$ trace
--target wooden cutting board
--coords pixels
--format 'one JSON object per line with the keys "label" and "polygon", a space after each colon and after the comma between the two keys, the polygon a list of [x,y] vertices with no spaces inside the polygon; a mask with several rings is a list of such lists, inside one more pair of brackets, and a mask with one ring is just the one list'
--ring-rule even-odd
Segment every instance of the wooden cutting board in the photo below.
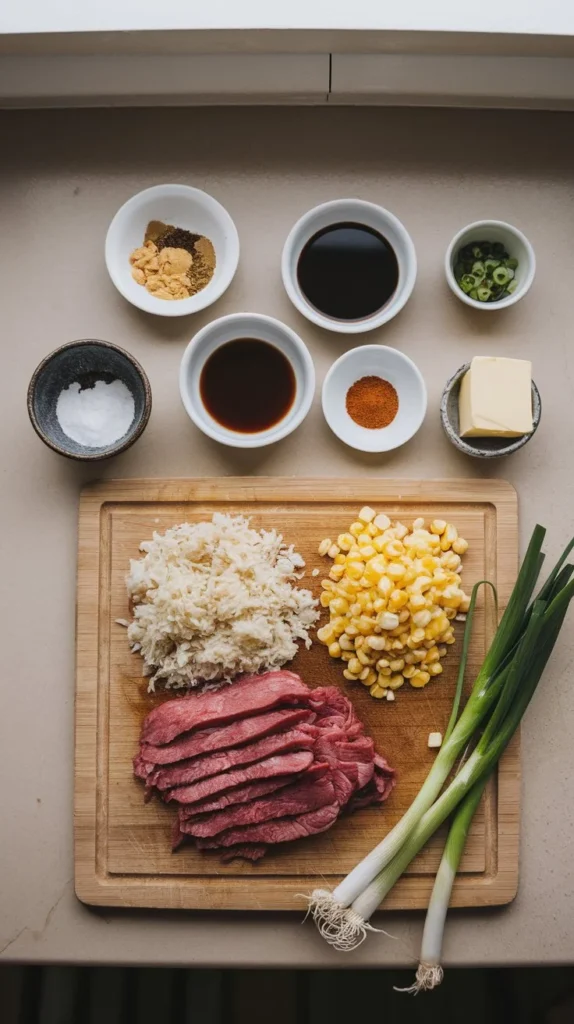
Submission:
{"label": "wooden cutting board", "polygon": [[[302,910],[300,895],[318,884],[332,887],[386,834],[409,806],[429,769],[434,755],[426,746],[430,731],[443,731],[449,716],[461,644],[450,647],[443,674],[421,691],[404,685],[394,703],[374,700],[362,686],[344,681],[341,662],[333,662],[322,644],[300,652],[292,666],[311,685],[339,685],[345,689],[380,750],[398,771],[398,785],[387,803],[341,819],[325,834],[273,848],[257,866],[239,860],[223,866],[216,853],[199,852],[187,846],[172,855],[169,840],[175,811],[156,800],[144,805],[142,784],[131,776],[142,719],[163,697],[148,694],[139,656],[130,653],[124,628],[115,619],[130,617],[124,577],[141,541],[180,522],[208,519],[215,510],[247,514],[255,527],[277,527],[307,560],[306,585],[319,595],[321,578],[331,564],[316,554],[320,539],[344,532],[364,503],[408,523],[418,516],[451,520],[471,545],[464,559],[463,585],[468,593],[476,580],[487,578],[497,585],[501,611],[508,600],[517,568],[517,500],[512,486],[500,480],[434,481],[345,479],[335,480],[210,478],[199,480],[125,480],[88,487],[81,496],[79,529],[75,783],[75,872],[77,896],[86,903],[100,905],[209,909]],[[520,763],[517,738],[505,756],[474,821],[452,899],[456,907],[499,905],[511,901],[517,889]],[[388,908],[425,908],[441,853],[441,835],[433,840],[386,900]],[[467,675],[471,681],[494,631],[494,609],[484,596],[477,612]],[[321,568],[321,576],[312,577],[312,568]]]}

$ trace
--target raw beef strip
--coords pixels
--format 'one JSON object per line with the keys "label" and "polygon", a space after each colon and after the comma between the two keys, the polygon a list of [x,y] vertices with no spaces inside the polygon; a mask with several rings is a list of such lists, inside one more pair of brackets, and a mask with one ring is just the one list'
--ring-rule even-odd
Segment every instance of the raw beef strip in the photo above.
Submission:
{"label": "raw beef strip", "polygon": [[253,780],[264,779],[279,775],[293,774],[304,770],[309,767],[313,760],[313,753],[309,751],[302,751],[278,755],[259,762],[201,780],[188,786],[180,787],[167,791],[163,798],[167,801],[175,800],[183,804],[193,803],[219,792]]}
{"label": "raw beef strip", "polygon": [[333,803],[335,797],[333,785],[329,777],[325,776],[317,780],[305,773],[297,782],[270,796],[244,804],[238,805],[210,815],[200,820],[196,819],[180,822],[180,830],[191,835],[205,837],[215,836],[228,829],[250,825],[278,818],[299,815]]}
{"label": "raw beef strip", "polygon": [[202,727],[223,724],[286,704],[307,703],[310,690],[298,676],[288,671],[278,671],[248,676],[221,690],[204,692],[164,702],[149,713],[144,721],[142,729],[142,740],[147,743],[160,744],[168,743],[181,733]]}
{"label": "raw beef strip", "polygon": [[[289,784],[297,779],[299,775],[293,774],[247,783],[218,794],[214,797],[210,798],[188,805],[182,805],[179,809],[179,817],[181,821],[209,812],[222,810],[227,807],[248,802],[275,791]],[[315,766],[312,765],[307,771],[311,771]],[[328,766],[325,766],[325,772],[329,770]]]}
{"label": "raw beef strip", "polygon": [[183,759],[221,750],[227,750],[246,742],[252,741],[289,728],[300,723],[312,723],[316,717],[314,713],[306,709],[284,709],[243,719],[224,726],[217,726],[187,734],[165,745],[161,746],[143,743],[141,751],[141,759],[157,765],[175,763]]}
{"label": "raw beef strip", "polygon": [[236,767],[257,762],[276,754],[297,750],[313,749],[314,738],[301,730],[294,729],[287,732],[269,736],[254,743],[179,763],[173,766],[155,771],[149,778],[149,784],[156,786],[159,790],[163,790],[192,783],[200,779],[215,775]]}
{"label": "raw beef strip", "polygon": [[267,850],[267,844],[243,844],[235,846],[224,851],[220,859],[222,863],[228,863],[237,858],[245,859],[254,863],[263,857]]}
{"label": "raw beef strip", "polygon": [[374,765],[374,773],[367,785],[357,791],[350,799],[347,810],[351,812],[373,804],[380,803],[387,799],[396,783],[396,774],[381,755],[375,754]]}
{"label": "raw beef strip", "polygon": [[358,725],[363,733],[363,726],[355,712],[353,705],[343,692],[337,687],[320,687],[311,690],[310,704],[313,709],[317,711],[319,721],[323,718],[333,715],[340,715],[344,719],[346,731]]}
{"label": "raw beef strip", "polygon": [[234,846],[248,842],[273,844],[294,840],[322,832],[330,828],[337,818],[339,813],[339,806],[337,802],[294,818],[283,818],[241,828],[232,829],[212,839],[196,839],[196,845],[202,849],[216,849],[222,846]]}
{"label": "raw beef strip", "polygon": [[134,775],[138,778],[147,781],[148,777],[154,770],[154,765],[143,758],[140,751],[133,760]]}

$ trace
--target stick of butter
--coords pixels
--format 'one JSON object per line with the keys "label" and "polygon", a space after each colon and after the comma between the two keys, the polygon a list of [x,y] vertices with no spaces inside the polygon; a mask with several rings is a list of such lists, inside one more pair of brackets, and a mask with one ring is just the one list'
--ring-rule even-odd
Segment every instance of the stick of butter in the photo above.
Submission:
{"label": "stick of butter", "polygon": [[459,432],[461,437],[515,437],[532,432],[531,362],[526,360],[492,357],[475,357],[461,382],[459,397]]}

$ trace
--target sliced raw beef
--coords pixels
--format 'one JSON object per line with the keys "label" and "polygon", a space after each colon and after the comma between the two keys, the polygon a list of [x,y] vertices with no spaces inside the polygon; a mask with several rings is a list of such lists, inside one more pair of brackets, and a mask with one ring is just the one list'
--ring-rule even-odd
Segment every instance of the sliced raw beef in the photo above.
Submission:
{"label": "sliced raw beef", "polygon": [[317,716],[306,708],[294,709],[289,708],[258,715],[236,721],[228,725],[209,728],[185,735],[163,746],[142,743],[141,758],[156,765],[175,763],[181,760],[207,753],[230,749],[237,746],[290,728],[298,724],[312,723]]}
{"label": "sliced raw beef", "polygon": [[229,808],[201,819],[191,819],[180,823],[181,831],[197,837],[212,837],[231,828],[241,827],[279,818],[299,815],[333,803],[335,798],[333,784],[328,775],[318,779],[312,777],[312,768],[295,783],[272,795]]}
{"label": "sliced raw beef", "polygon": [[222,851],[221,859],[222,863],[228,863],[237,858],[248,860],[254,863],[263,857],[267,850],[267,844],[246,844],[238,845]]}
{"label": "sliced raw beef", "polygon": [[267,779],[274,776],[291,774],[306,770],[313,761],[313,753],[309,751],[301,751],[271,757],[259,762],[201,780],[189,786],[179,787],[170,790],[163,796],[166,801],[174,800],[183,804],[193,803],[206,797],[252,780]]}
{"label": "sliced raw beef", "polygon": [[395,774],[383,757],[375,753],[373,740],[368,737],[345,692],[335,687],[321,687],[311,690],[293,673],[280,671],[247,677],[222,690],[190,695],[161,704],[144,721],[140,750],[134,760],[134,775],[146,783],[146,800],[154,791],[166,801],[178,804],[173,837],[173,850],[186,839],[201,849],[219,849],[223,862],[239,856],[255,863],[271,846],[327,830],[341,814],[384,801],[395,785]]}
{"label": "sliced raw beef", "polygon": [[232,829],[219,835],[214,839],[197,839],[196,843],[199,848],[206,849],[239,845],[248,842],[272,844],[286,842],[322,832],[328,829],[337,819],[339,812],[339,803],[333,803],[317,810],[302,814],[294,818],[284,818],[236,829]]}
{"label": "sliced raw beef", "polygon": [[309,689],[296,674],[285,671],[278,671],[248,676],[223,689],[191,695],[163,703],[147,715],[142,728],[142,740],[147,743],[166,744],[182,733],[202,727],[223,724],[283,705],[305,704],[309,694]]}
{"label": "sliced raw beef", "polygon": [[174,766],[157,770],[149,778],[149,783],[162,790],[189,784],[203,778],[222,773],[236,767],[253,763],[277,754],[298,750],[312,750],[314,745],[313,737],[301,730],[294,729],[286,732],[273,735],[244,746],[181,762]]}
{"label": "sliced raw beef", "polygon": [[[213,811],[218,811],[232,805],[245,803],[280,789],[299,778],[298,774],[283,776],[257,781],[252,781],[217,794],[213,797],[208,798],[189,805],[182,805],[179,809],[179,819],[183,820]],[[311,765],[308,771],[312,770],[317,766]],[[325,773],[329,770],[327,765],[324,769]]]}

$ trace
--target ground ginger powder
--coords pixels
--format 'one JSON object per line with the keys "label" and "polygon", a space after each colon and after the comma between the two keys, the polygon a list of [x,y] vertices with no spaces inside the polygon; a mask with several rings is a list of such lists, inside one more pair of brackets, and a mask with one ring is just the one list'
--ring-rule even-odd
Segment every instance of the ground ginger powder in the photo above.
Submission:
{"label": "ground ginger powder", "polygon": [[130,257],[133,278],[139,284],[145,286],[147,290],[157,298],[172,300],[186,298],[190,296],[190,273],[193,262],[191,254],[183,248],[164,248],[160,250],[153,241],[149,240],[143,246],[133,251]]}

